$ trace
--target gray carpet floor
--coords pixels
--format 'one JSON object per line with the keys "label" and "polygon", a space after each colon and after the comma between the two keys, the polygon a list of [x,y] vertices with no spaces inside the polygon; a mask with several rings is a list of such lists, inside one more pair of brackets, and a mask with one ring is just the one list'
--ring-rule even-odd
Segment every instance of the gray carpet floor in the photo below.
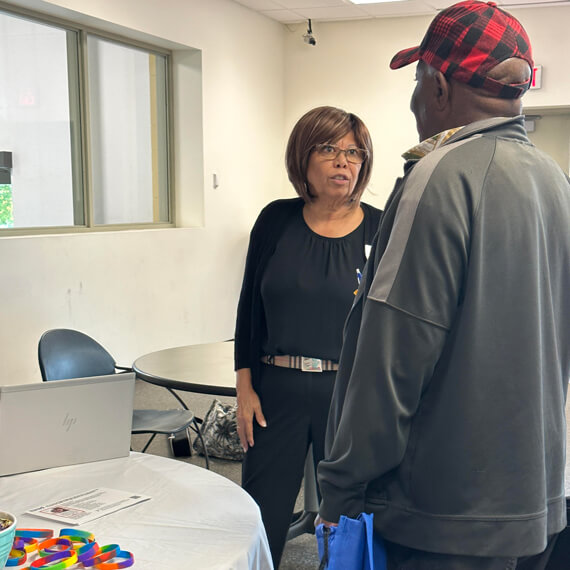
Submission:
{"label": "gray carpet floor", "polygon": [[[285,548],[279,570],[316,570],[319,565],[315,535],[307,533],[288,541]],[[137,380],[135,395],[135,408],[172,409],[179,407],[178,403],[166,389]],[[167,437],[158,435],[148,448],[147,453],[168,457],[194,464],[205,468],[205,461],[203,457],[194,453],[190,458],[174,458]],[[210,458],[210,469],[240,485],[241,481],[241,463]],[[190,410],[198,417],[203,418],[212,401],[214,396],[182,392],[178,392]],[[146,435],[132,435],[132,450],[140,451],[148,439]],[[303,506],[303,494],[301,489],[295,510],[301,510]],[[235,398],[219,397],[221,401],[235,403]]]}

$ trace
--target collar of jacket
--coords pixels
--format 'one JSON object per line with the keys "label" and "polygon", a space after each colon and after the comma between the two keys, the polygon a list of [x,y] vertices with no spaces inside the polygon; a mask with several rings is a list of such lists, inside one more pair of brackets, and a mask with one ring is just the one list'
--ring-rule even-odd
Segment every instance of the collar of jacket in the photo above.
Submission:
{"label": "collar of jacket", "polygon": [[446,144],[449,144],[469,137],[477,133],[483,133],[490,130],[500,129],[504,128],[509,137],[528,143],[530,142],[528,138],[524,124],[524,115],[520,115],[513,117],[495,117],[474,122],[464,126],[446,130],[423,141],[410,149],[401,156],[407,160],[404,166],[404,172],[406,172],[420,159],[434,150]]}

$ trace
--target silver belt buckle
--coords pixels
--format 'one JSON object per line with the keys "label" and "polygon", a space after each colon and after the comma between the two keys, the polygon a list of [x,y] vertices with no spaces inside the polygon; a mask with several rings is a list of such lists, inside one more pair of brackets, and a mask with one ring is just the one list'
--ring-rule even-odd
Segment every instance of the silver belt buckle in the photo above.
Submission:
{"label": "silver belt buckle", "polygon": [[322,367],[322,363],[321,359],[308,357],[301,357],[301,370],[305,372],[321,372],[323,371]]}

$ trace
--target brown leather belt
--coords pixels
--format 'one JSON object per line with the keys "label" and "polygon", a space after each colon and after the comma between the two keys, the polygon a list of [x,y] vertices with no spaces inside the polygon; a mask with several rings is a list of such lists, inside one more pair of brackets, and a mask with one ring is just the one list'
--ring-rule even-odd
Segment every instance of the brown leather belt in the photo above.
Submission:
{"label": "brown leather belt", "polygon": [[334,361],[302,356],[280,355],[267,355],[260,358],[261,362],[270,365],[287,368],[299,369],[306,372],[311,372],[334,371],[338,370],[338,363]]}

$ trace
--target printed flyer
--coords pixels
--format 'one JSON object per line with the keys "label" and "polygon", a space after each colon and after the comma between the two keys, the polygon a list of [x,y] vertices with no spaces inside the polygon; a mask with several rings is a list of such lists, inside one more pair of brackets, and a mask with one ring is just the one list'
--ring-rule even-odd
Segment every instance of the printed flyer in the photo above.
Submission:
{"label": "printed flyer", "polygon": [[150,499],[152,497],[106,488],[96,488],[58,501],[47,505],[42,505],[25,512],[29,514],[67,524],[76,525],[82,524]]}

